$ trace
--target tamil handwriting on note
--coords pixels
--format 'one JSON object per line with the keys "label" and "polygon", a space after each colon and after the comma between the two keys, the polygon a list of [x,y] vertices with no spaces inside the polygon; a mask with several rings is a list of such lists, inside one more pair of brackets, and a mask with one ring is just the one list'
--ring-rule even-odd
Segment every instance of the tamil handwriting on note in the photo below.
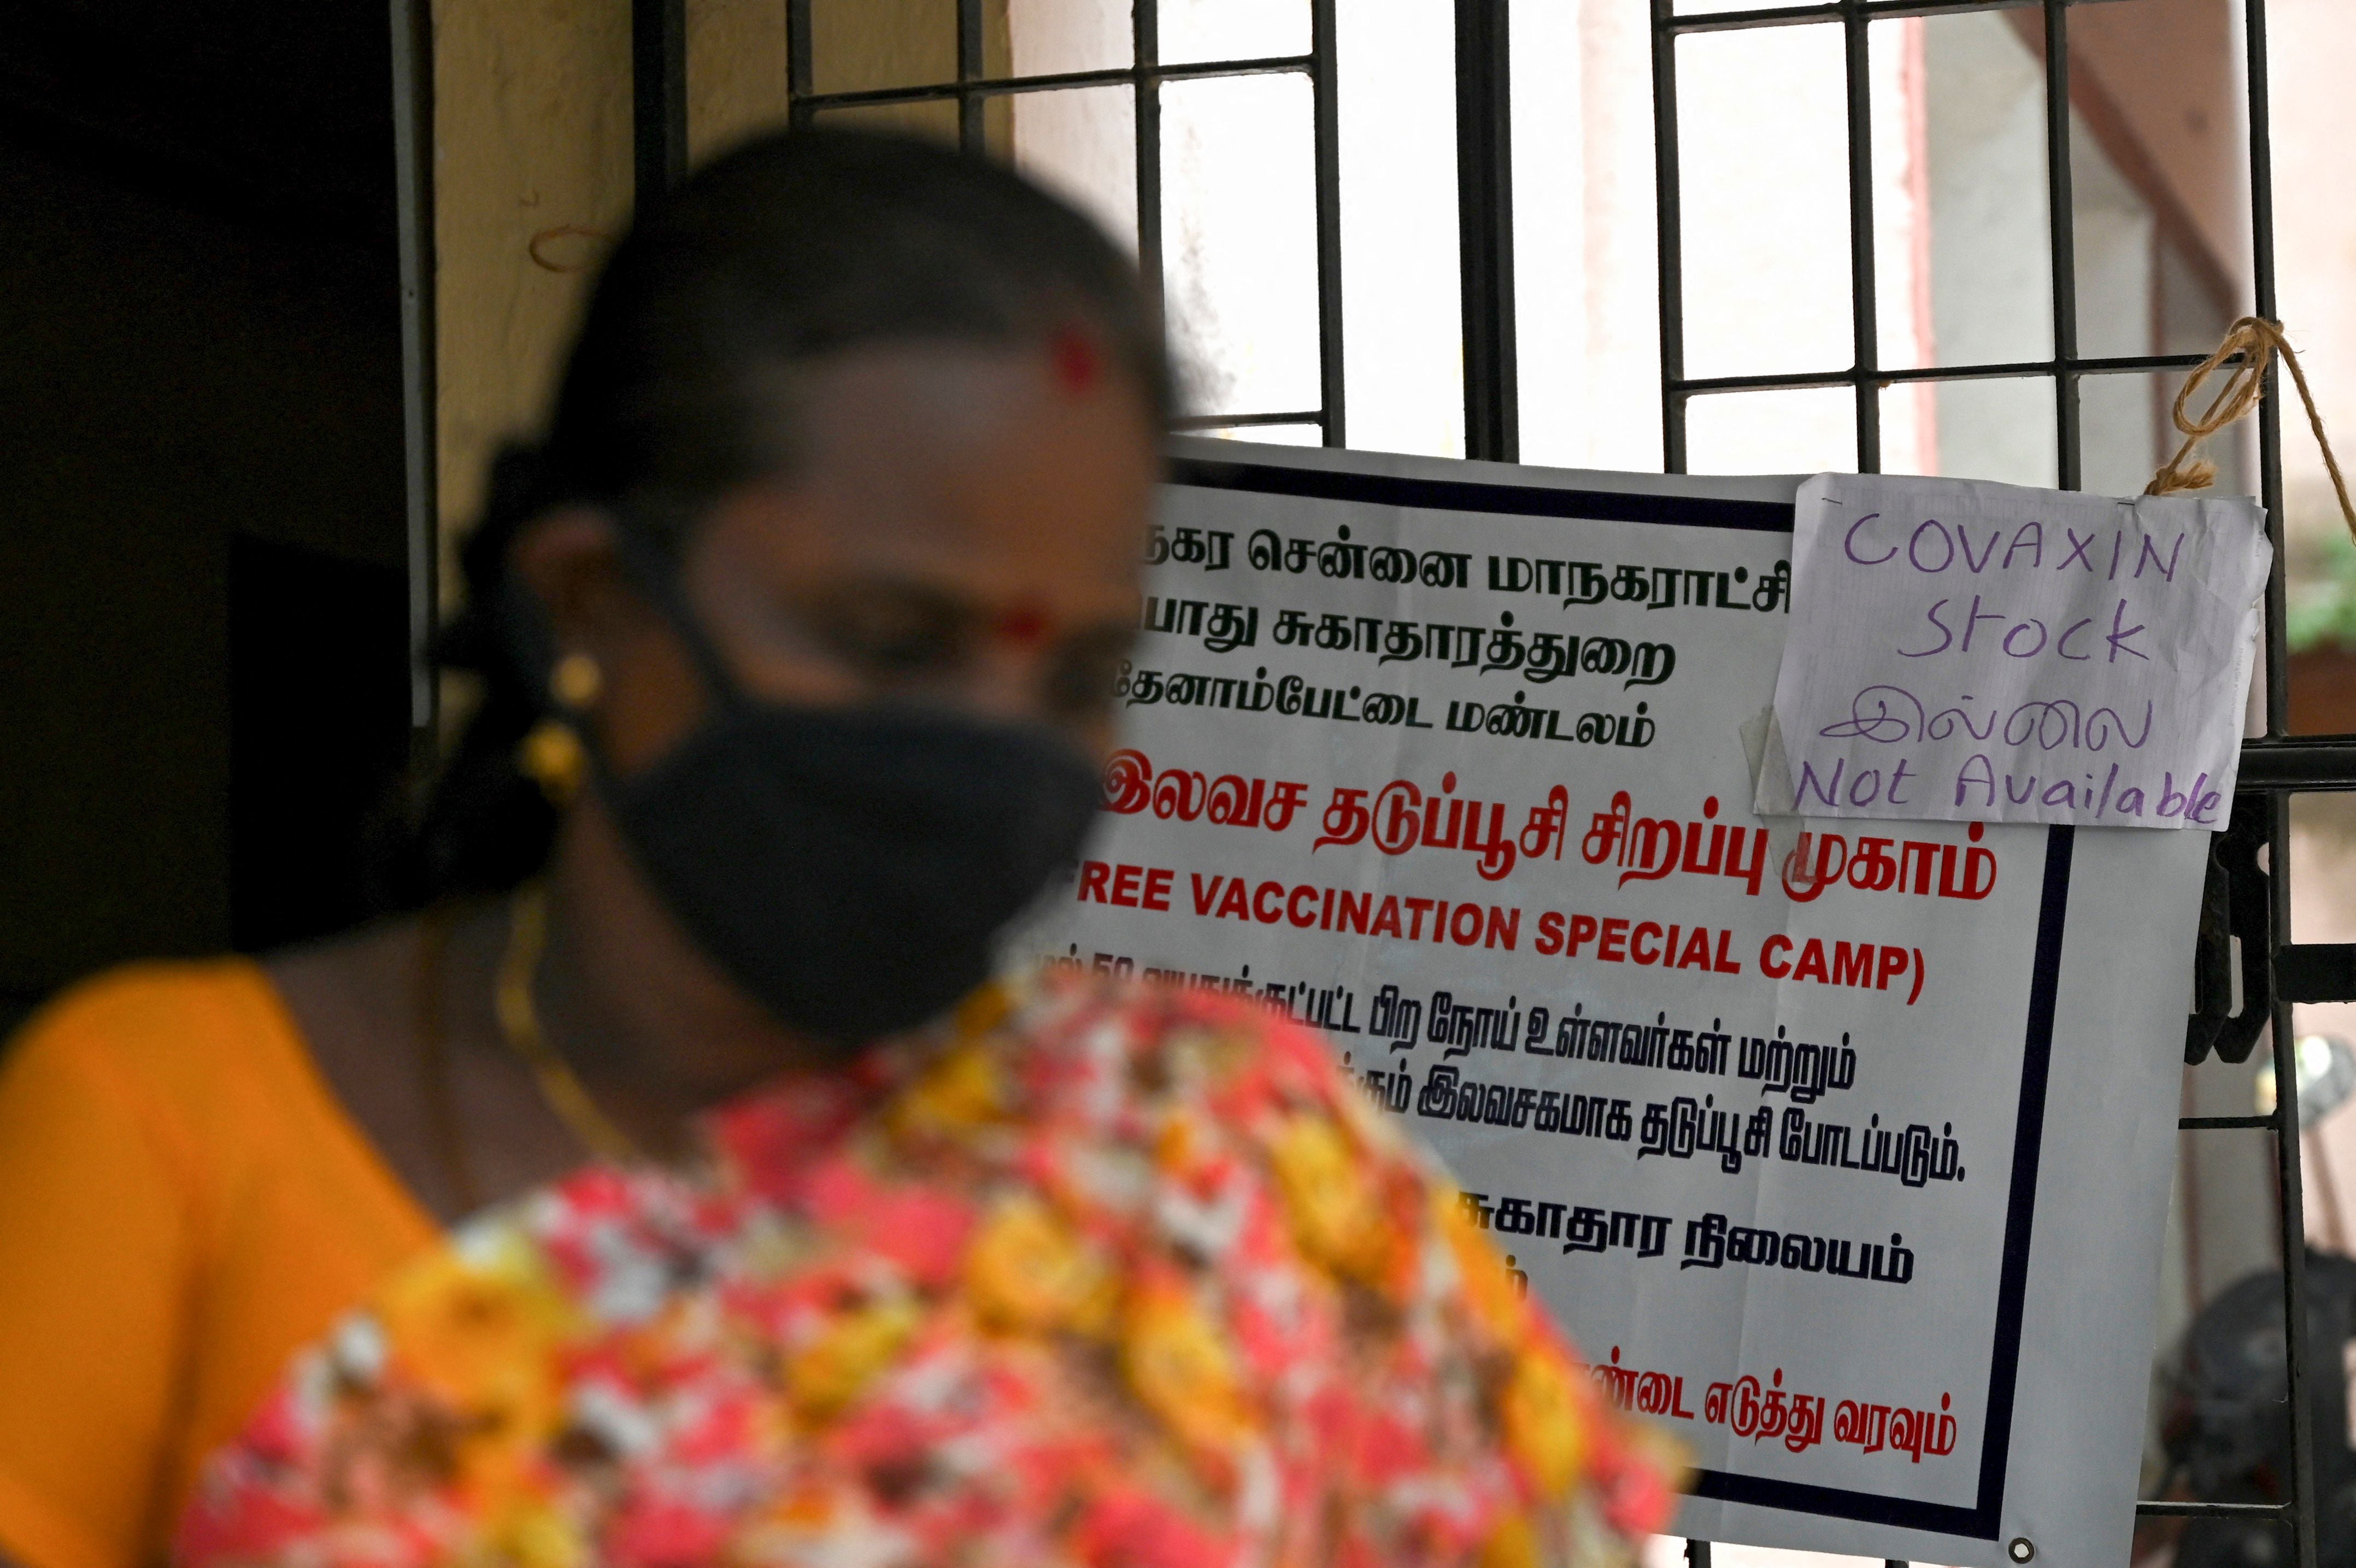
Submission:
{"label": "tamil handwriting on note", "polygon": [[2260,507],[2248,499],[2145,498],[2130,500],[1962,480],[1826,474],[1802,487],[1797,510],[1790,636],[1782,660],[1772,711],[1781,750],[1760,773],[1759,810],[1804,816],[2221,829],[2231,808],[2263,587],[2272,557]]}

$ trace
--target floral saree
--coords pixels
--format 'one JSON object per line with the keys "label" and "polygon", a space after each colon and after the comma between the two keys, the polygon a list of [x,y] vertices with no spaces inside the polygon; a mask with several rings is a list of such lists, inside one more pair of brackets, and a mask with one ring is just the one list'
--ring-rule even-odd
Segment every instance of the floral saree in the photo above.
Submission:
{"label": "floral saree", "polygon": [[401,1273],[293,1369],[238,1442],[210,1462],[177,1534],[182,1564],[680,1568],[690,1564],[1198,1568],[1215,1565],[1603,1564],[1622,1560],[1666,1518],[1674,1476],[1665,1448],[1617,1413],[1471,1222],[1447,1183],[1337,1069],[1321,1038],[1262,1010],[1204,993],[1066,980],[1020,1001],[977,1001],[954,1026],[871,1049],[844,1069],[779,1083],[713,1115],[706,1162],[686,1172],[595,1165],[462,1228],[440,1252]]}

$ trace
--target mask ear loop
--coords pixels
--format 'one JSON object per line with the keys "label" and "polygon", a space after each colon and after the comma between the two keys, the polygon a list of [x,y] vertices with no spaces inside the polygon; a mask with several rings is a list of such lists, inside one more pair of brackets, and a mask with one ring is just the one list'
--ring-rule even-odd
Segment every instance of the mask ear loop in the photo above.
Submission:
{"label": "mask ear loop", "polygon": [[[610,506],[606,514],[614,521],[623,566],[638,588],[650,598],[685,645],[702,682],[722,707],[738,709],[750,703],[741,685],[703,631],[680,590],[675,563],[634,518]],[[546,693],[557,660],[557,650],[545,611],[536,596],[519,584],[509,584],[498,617],[501,628],[535,692]]]}
{"label": "mask ear loop", "polygon": [[722,708],[738,712],[753,704],[740,683],[710,639],[682,592],[676,562],[630,516],[616,514],[617,531],[624,564],[643,592],[652,599],[685,646],[707,689]]}
{"label": "mask ear loop", "polygon": [[[608,792],[622,782],[596,736],[580,714],[565,706],[551,689],[557,661],[556,645],[543,608],[527,588],[509,584],[498,619],[520,668],[528,676],[543,716],[525,744],[543,730],[559,730],[593,782]],[[687,604],[671,557],[630,518],[610,508],[626,571],[655,605],[684,643],[700,677],[719,708],[741,712],[751,702]]]}

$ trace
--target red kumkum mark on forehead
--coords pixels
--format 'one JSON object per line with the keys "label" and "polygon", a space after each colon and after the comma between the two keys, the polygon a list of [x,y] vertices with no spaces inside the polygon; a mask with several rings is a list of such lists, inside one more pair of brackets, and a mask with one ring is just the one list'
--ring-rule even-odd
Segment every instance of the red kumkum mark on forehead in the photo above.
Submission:
{"label": "red kumkum mark on forehead", "polygon": [[1096,385],[1102,373],[1102,358],[1098,347],[1088,334],[1077,328],[1066,328],[1055,334],[1048,344],[1050,361],[1057,384],[1069,393],[1085,392]]}
{"label": "red kumkum mark on forehead", "polygon": [[995,618],[992,628],[998,640],[1023,649],[1034,648],[1046,638],[1051,623],[1047,614],[1036,606],[1016,605],[1001,611]]}

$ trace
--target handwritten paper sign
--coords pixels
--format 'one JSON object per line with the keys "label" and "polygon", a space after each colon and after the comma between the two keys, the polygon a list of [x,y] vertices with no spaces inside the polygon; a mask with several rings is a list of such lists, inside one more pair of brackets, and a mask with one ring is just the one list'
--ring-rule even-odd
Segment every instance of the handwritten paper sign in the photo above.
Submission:
{"label": "handwritten paper sign", "polygon": [[1794,481],[1594,474],[1182,441],[1148,554],[1140,638],[1117,685],[1124,733],[1105,770],[1099,829],[1017,948],[1046,961],[1218,990],[1319,1026],[1374,1104],[1448,1161],[1471,1218],[1577,1335],[1601,1393],[1677,1436],[1696,1466],[1677,1531],[1708,1540],[1991,1568],[2025,1537],[2040,1563],[2123,1562],[2129,1543],[2205,839],[2021,824],[1928,823],[1859,842],[1850,872],[1814,875],[1841,824],[1757,815],[1743,722],[1768,708],[1786,634]]}
{"label": "handwritten paper sign", "polygon": [[1815,816],[2221,829],[2230,810],[2263,589],[2272,556],[2259,506],[2246,499],[2101,497],[1963,480],[1825,474],[1802,485],[1796,510],[1791,627],[1773,699],[1776,746],[1761,770],[1757,804],[1763,812]]}

